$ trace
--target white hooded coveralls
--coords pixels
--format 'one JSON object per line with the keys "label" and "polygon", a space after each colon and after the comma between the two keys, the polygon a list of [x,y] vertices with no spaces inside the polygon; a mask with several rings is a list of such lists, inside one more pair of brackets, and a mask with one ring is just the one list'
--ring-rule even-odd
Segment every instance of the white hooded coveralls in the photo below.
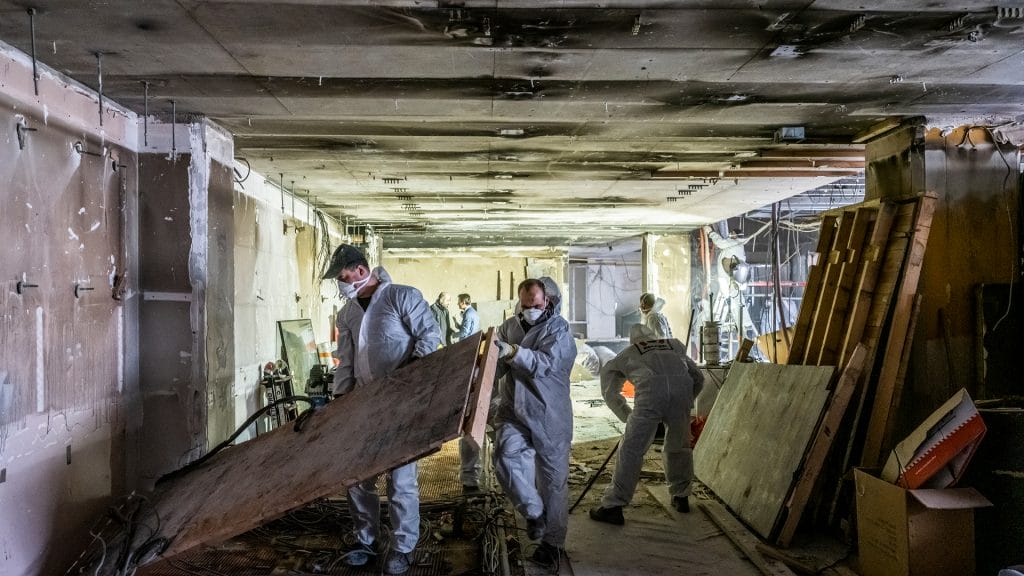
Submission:
{"label": "white hooded coveralls", "polygon": [[568,521],[568,474],[572,434],[572,408],[570,396],[570,375],[576,354],[576,348],[566,320],[560,316],[560,292],[556,284],[548,278],[543,278],[549,303],[550,316],[526,330],[520,313],[504,322],[498,329],[498,339],[520,347],[511,361],[499,363],[499,399],[493,416],[496,429],[495,452],[495,472],[499,482],[518,512],[528,519],[543,516],[546,527],[542,541],[560,548],[564,546]]}
{"label": "white hooded coveralls", "polygon": [[[415,358],[423,357],[437,350],[440,342],[440,332],[429,306],[419,290],[409,286],[392,284],[390,276],[381,266],[371,272],[380,282],[365,312],[355,299],[349,300],[337,316],[339,364],[334,376],[333,389],[335,395],[340,395],[385,376]],[[389,471],[388,485],[389,513],[395,536],[394,548],[399,552],[407,553],[413,551],[419,538],[419,500],[416,461]],[[359,541],[370,547],[379,537],[380,504],[375,476],[349,488],[348,497]]]}
{"label": "white hooded coveralls", "polygon": [[[677,339],[656,339],[647,327],[637,324],[631,330],[631,344],[601,369],[602,394],[609,407],[626,426],[619,448],[617,462],[612,481],[602,498],[602,507],[621,507],[630,503],[641,472],[644,456],[654,439],[660,422],[665,424],[665,436],[662,454],[670,496],[684,498],[689,496],[693,471],[692,450],[690,446],[690,413],[694,398],[702,389],[704,377],[695,362],[686,355],[684,345]],[[631,409],[621,394],[626,379],[633,383],[635,391],[635,408]]]}

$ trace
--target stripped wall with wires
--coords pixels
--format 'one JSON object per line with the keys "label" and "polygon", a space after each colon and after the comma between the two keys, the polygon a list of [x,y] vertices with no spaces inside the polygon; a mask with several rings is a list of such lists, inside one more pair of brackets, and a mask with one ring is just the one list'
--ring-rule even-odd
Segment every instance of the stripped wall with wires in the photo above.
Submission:
{"label": "stripped wall with wires", "polygon": [[89,541],[85,530],[90,518],[101,512],[110,496],[124,491],[127,471],[125,437],[130,413],[135,407],[136,376],[130,366],[136,352],[127,344],[137,339],[132,320],[136,302],[133,216],[137,191],[134,131],[135,114],[108,102],[102,108],[106,124],[100,129],[97,95],[41,66],[35,91],[31,61],[0,49],[0,127],[6,134],[0,138],[0,241],[5,248],[0,263],[0,510],[0,572],[7,574],[62,574],[72,548]]}
{"label": "stripped wall with wires", "polygon": [[[979,377],[978,321],[975,291],[979,284],[1016,284],[1019,280],[1020,175],[1018,150],[1011,145],[995,143],[990,126],[964,126],[951,130],[925,129],[903,130],[869,143],[867,148],[869,197],[890,197],[933,190],[939,195],[918,291],[922,297],[903,400],[899,408],[897,438],[903,435],[957,389],[966,387],[974,399],[1024,394],[1024,389],[989,389]],[[886,166],[888,170],[876,170],[875,166]]]}
{"label": "stripped wall with wires", "polygon": [[[311,319],[317,343],[332,340],[333,317],[341,304],[336,283],[320,280],[334,247],[342,240],[342,229],[339,223],[325,214],[309,199],[279,186],[279,180],[253,172],[244,182],[235,184],[233,221],[234,287],[234,312],[232,327],[235,336],[232,399],[234,414],[232,429],[265,404],[260,383],[263,364],[281,357],[277,321],[304,318]],[[242,438],[247,439],[256,433],[249,429]]]}

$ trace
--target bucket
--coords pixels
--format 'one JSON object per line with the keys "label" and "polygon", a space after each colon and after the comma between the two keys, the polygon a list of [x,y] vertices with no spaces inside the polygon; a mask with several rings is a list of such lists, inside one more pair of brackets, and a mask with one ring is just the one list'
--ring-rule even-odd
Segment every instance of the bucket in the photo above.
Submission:
{"label": "bucket", "polygon": [[720,325],[718,322],[706,321],[703,327],[702,334],[702,352],[706,366],[718,366],[720,363]]}

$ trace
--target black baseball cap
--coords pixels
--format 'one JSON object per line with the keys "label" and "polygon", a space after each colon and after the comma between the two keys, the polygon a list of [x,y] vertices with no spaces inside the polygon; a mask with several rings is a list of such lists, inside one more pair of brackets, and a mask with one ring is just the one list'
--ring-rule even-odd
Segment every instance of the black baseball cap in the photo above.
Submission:
{"label": "black baseball cap", "polygon": [[342,244],[337,247],[332,256],[329,267],[322,277],[322,279],[335,279],[340,274],[342,270],[352,266],[362,264],[368,266],[364,253],[358,248],[349,244]]}

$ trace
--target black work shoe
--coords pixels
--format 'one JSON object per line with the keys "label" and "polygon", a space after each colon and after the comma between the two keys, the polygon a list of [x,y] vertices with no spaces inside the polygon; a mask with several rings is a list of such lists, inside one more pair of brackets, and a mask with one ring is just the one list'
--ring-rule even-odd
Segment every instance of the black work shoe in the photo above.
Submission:
{"label": "black work shoe", "polygon": [[547,567],[556,566],[560,563],[560,555],[564,554],[564,550],[561,548],[546,542],[541,542],[534,551],[531,557],[532,561]]}
{"label": "black work shoe", "polygon": [[527,518],[526,526],[527,524],[527,535],[530,540],[540,540],[544,535],[546,527],[544,516],[543,515],[536,518]]}
{"label": "black work shoe", "polygon": [[465,495],[473,495],[481,493],[479,486],[463,484],[462,487],[462,493]]}
{"label": "black work shoe", "polygon": [[589,515],[591,519],[600,522],[617,525],[623,525],[624,521],[622,507],[602,507],[594,508],[589,511]]}
{"label": "black work shoe", "polygon": [[343,558],[344,563],[351,567],[360,567],[366,565],[376,557],[377,553],[373,547],[357,542],[356,546],[346,553]]}
{"label": "black work shoe", "polygon": [[688,497],[673,497],[673,506],[678,512],[683,513],[689,513],[690,509]]}

